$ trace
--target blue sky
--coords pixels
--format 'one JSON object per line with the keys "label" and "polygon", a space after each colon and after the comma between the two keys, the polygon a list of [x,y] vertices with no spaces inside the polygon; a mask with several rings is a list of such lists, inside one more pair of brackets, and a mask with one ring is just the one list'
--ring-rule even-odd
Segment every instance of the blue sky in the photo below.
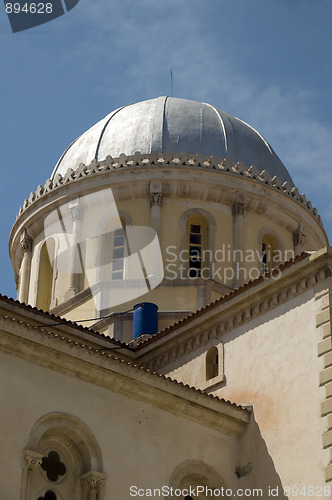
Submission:
{"label": "blue sky", "polygon": [[79,4],[67,14],[49,23],[33,29],[13,34],[2,3],[0,9],[1,116],[0,221],[1,292],[14,298],[16,294],[8,251],[8,236],[17,213],[25,198],[49,177],[56,162],[69,143],[112,110],[120,106],[170,93],[170,67],[173,71],[173,96],[207,102],[249,123],[267,139],[290,172],[296,185],[318,209],[323,219],[328,235],[332,241],[332,203],[330,194],[332,149],[331,63],[332,43],[332,0],[136,0],[80,0]]}

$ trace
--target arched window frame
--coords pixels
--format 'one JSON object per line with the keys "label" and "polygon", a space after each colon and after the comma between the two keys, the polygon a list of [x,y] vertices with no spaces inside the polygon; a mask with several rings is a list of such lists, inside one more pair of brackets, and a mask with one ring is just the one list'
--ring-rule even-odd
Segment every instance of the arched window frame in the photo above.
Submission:
{"label": "arched window frame", "polygon": [[[34,500],[45,495],[46,491],[54,491],[57,500],[65,500],[63,494],[69,483],[76,500],[83,500],[87,498],[95,500],[102,500],[104,495],[106,476],[103,472],[103,464],[101,451],[91,430],[77,417],[63,413],[51,413],[38,420],[31,431],[28,442],[28,449],[24,450],[23,470],[20,500]],[[47,479],[46,475],[41,468],[42,460],[50,450],[57,452],[67,467],[65,474],[53,482]],[[97,486],[89,490],[92,485]]]}
{"label": "arched window frame", "polygon": [[[202,251],[205,251],[205,255],[208,254],[209,258],[202,259],[202,266],[209,268],[209,276],[211,276],[215,253],[215,240],[216,222],[212,215],[206,210],[199,208],[192,209],[189,209],[182,214],[179,221],[180,225],[181,235],[180,251],[184,250],[189,252],[190,238],[189,239],[190,229],[189,225],[201,225],[205,231],[202,240]],[[187,272],[189,268],[189,256],[188,254]]]}
{"label": "arched window frame", "polygon": [[212,346],[208,351],[206,354],[206,358],[205,362],[206,366],[206,380],[207,382],[211,380],[219,375],[220,366],[219,365],[219,354],[218,349],[216,346]]}
{"label": "arched window frame", "polygon": [[36,307],[41,308],[40,304],[39,297],[42,292],[41,287],[42,275],[43,271],[41,267],[42,266],[43,252],[51,240],[54,242],[54,250],[53,259],[49,258],[50,262],[51,272],[51,277],[49,285],[50,287],[50,299],[48,305],[45,309],[47,311],[58,305],[54,303],[55,291],[55,285],[57,274],[57,268],[56,259],[58,248],[59,243],[57,234],[50,237],[42,241],[39,246],[36,260],[38,272],[35,295],[35,301]]}
{"label": "arched window frame", "polygon": [[212,388],[217,385],[223,383],[225,379],[224,368],[224,345],[220,342],[213,345],[211,345],[202,358],[203,360],[201,368],[203,384],[202,385],[202,389],[204,390]]}
{"label": "arched window frame", "polygon": [[[227,486],[220,474],[211,467],[200,460],[188,460],[178,465],[172,473],[169,481],[169,485],[174,491],[187,489],[191,486],[194,488],[198,486],[204,486],[212,490],[221,490],[222,488],[227,489]],[[182,497],[168,496],[169,500]]]}
{"label": "arched window frame", "polygon": [[[262,274],[269,271],[282,263],[283,259],[280,259],[280,255],[284,255],[285,253],[284,246],[283,242],[278,234],[272,228],[264,227],[259,231],[258,236],[258,243],[259,251],[261,256],[259,264],[260,269],[259,269]],[[266,259],[264,259],[263,250],[263,244],[267,245]]]}
{"label": "arched window frame", "polygon": [[[98,224],[98,234],[101,235],[99,239],[97,258],[97,275],[96,277],[98,282],[105,278],[102,273],[102,269],[101,269],[100,265],[102,261],[104,248],[104,242],[102,236],[105,225],[107,221],[113,214],[106,212],[100,220]],[[122,210],[118,211],[122,226],[125,229],[132,225],[132,220],[130,215],[126,212]],[[110,242],[110,246],[109,250],[113,253],[113,242],[114,241]],[[124,266],[123,273],[123,277],[126,277],[127,270]],[[112,269],[110,272],[110,280],[112,273]],[[124,251],[124,257],[126,257],[126,253]],[[123,246],[126,248],[126,245]]]}

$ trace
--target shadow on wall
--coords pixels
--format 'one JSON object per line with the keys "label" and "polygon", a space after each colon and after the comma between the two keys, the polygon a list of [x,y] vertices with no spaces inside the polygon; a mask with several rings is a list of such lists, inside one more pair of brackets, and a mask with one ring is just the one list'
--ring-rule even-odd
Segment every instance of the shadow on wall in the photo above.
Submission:
{"label": "shadow on wall", "polygon": [[281,480],[277,472],[272,458],[268,450],[265,442],[262,436],[258,425],[254,413],[247,428],[240,439],[239,454],[240,462],[236,469],[236,473],[239,478],[238,487],[244,490],[248,489],[251,493],[248,498],[260,498],[264,500],[275,498],[280,499],[284,499],[288,498],[284,493]]}

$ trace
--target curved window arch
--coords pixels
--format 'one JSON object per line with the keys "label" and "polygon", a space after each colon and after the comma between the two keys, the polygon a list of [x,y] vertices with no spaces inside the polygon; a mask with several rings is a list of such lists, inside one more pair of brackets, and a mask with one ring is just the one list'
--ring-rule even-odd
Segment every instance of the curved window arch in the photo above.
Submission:
{"label": "curved window arch", "polygon": [[126,228],[131,225],[131,217],[127,213],[120,210],[119,213],[121,223],[121,227],[114,227],[114,214],[105,214],[99,222],[99,232],[100,236],[99,243],[97,263],[97,281],[104,280],[120,280],[124,278],[126,273],[124,257],[127,255],[126,250]]}
{"label": "curved window arch", "polygon": [[38,282],[37,303],[37,307],[45,311],[49,310],[51,306],[52,294],[53,290],[54,274],[53,264],[54,260],[55,252],[55,242],[54,238],[48,238],[44,243],[41,248],[39,256],[39,271]]}
{"label": "curved window arch", "polygon": [[207,240],[208,226],[204,219],[193,216],[193,217],[188,220],[187,225],[187,248],[189,252],[188,263],[188,274],[190,278],[201,277],[202,270],[204,263],[204,259],[205,253],[207,249]]}
{"label": "curved window arch", "polygon": [[[85,492],[88,492],[89,499],[101,500],[102,491],[107,477],[102,472],[102,460],[100,450],[93,435],[87,426],[77,418],[68,414],[54,413],[41,418],[32,429],[28,444],[29,449],[24,451],[25,465],[23,470],[22,491],[26,500],[62,500],[75,497],[79,500],[85,500]],[[89,492],[89,486],[95,484],[96,488]]]}
{"label": "curved window arch", "polygon": [[216,226],[215,220],[210,213],[203,209],[196,208],[190,209],[183,213],[180,219],[181,237],[181,250],[185,250],[188,257],[186,263],[180,262],[186,265],[189,278],[202,277],[206,279],[211,270],[214,259],[215,234]]}
{"label": "curved window arch", "polygon": [[[198,486],[206,487],[207,493],[207,497],[204,493],[200,493],[199,500],[221,498],[212,494],[214,490],[220,490],[227,487],[221,477],[213,468],[198,460],[189,460],[180,464],[173,472],[170,479],[170,485],[173,489],[173,491],[178,490],[182,491],[187,490],[191,487],[194,489]],[[170,496],[169,499],[180,498],[175,496]],[[183,498],[186,499],[190,499],[189,495]]]}
{"label": "curved window arch", "polygon": [[218,349],[215,345],[208,350],[208,351],[206,355],[206,381],[208,381],[218,376],[219,374],[219,354]]}
{"label": "curved window arch", "polygon": [[38,500],[59,500],[56,494],[51,490],[47,490],[44,495],[45,496],[40,496],[39,495]]}
{"label": "curved window arch", "polygon": [[222,342],[218,342],[210,347],[202,358],[201,370],[202,378],[202,383],[201,390],[212,390],[225,381],[224,364],[224,346]]}
{"label": "curved window arch", "polygon": [[280,238],[276,232],[268,228],[263,228],[260,232],[258,236],[259,250],[260,248],[261,272],[263,274],[271,270],[282,263],[284,259],[284,246]]}

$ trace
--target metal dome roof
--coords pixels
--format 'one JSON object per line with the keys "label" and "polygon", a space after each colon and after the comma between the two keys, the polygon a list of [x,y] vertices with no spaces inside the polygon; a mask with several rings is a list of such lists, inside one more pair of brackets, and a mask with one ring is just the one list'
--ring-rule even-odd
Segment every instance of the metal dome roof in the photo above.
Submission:
{"label": "metal dome roof", "polygon": [[53,172],[52,179],[58,173],[64,175],[69,168],[76,169],[80,163],[89,164],[93,159],[104,160],[107,156],[118,157],[121,153],[130,156],[137,152],[146,154],[152,151],[160,153],[172,152],[177,153],[186,152],[192,154],[200,153],[209,156],[214,155],[222,159],[229,158],[235,162],[242,161],[248,166],[253,165],[260,170],[266,169],[272,177],[276,174],[282,182],[287,181],[292,185],[294,184],[287,170],[272,148],[256,130],[244,122],[208,104],[171,97],[161,97],[118,108],[112,112],[83,134],[69,146],[60,159]]}

